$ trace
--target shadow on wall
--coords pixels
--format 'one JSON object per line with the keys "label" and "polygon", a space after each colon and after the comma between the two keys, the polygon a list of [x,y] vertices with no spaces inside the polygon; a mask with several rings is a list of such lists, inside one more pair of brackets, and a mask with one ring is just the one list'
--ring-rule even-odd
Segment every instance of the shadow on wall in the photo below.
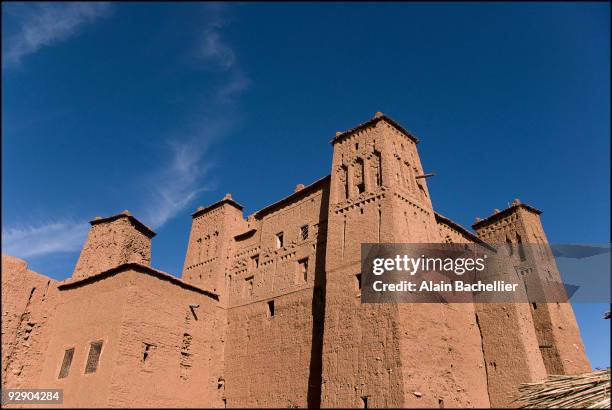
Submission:
{"label": "shadow on wall", "polygon": [[[309,371],[307,402],[308,408],[320,408],[321,400],[322,368],[322,357],[324,326],[325,304],[326,282],[325,262],[326,258],[326,243],[321,244],[317,241],[315,274],[315,278],[312,301],[312,313],[313,321],[311,351]],[[319,219],[321,221],[325,221],[325,228],[327,231],[327,224],[329,201],[329,190],[330,184],[327,184],[323,190]],[[326,232],[323,236],[319,230],[319,237],[327,237]]]}

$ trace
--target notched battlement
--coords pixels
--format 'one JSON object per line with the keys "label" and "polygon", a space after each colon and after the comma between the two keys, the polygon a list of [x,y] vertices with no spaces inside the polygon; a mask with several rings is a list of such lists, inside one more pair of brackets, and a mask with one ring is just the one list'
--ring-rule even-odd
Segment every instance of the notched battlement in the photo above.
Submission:
{"label": "notched battlement", "polygon": [[226,204],[230,205],[241,211],[243,210],[243,206],[234,200],[233,201],[232,195],[228,193],[224,197],[224,198],[206,207],[198,207],[194,213],[192,213],[192,218],[196,218],[213,210]]}
{"label": "notched battlement", "polygon": [[371,119],[352,128],[348,130],[341,132],[336,132],[335,136],[330,142],[332,145],[355,133],[368,127],[376,125],[379,121],[384,121],[394,127],[410,139],[416,144],[420,142],[418,138],[394,120],[381,112],[377,112]]}
{"label": "notched battlement", "polygon": [[517,197],[510,206],[501,211],[497,209],[494,210],[493,214],[483,219],[477,218],[476,222],[472,226],[473,230],[478,230],[490,224],[492,224],[510,215],[520,209],[524,209],[537,215],[541,215],[542,211],[531,206],[527,204],[523,204]]}
{"label": "notched battlement", "polygon": [[264,216],[284,207],[293,201],[298,200],[317,190],[322,189],[322,187],[329,184],[331,176],[327,175],[306,186],[299,184],[301,185],[300,189],[297,189],[290,195],[261,209],[253,214],[255,218],[261,220]]}

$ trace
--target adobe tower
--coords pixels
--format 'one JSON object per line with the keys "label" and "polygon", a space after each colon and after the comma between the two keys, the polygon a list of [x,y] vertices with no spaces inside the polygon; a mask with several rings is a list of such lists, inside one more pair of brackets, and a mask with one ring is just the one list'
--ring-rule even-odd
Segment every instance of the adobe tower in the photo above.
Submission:
{"label": "adobe tower", "polygon": [[327,281],[325,319],[322,405],[334,407],[436,407],[443,405],[454,407],[486,407],[490,405],[486,390],[486,376],[473,304],[420,304],[416,305],[360,304],[360,243],[430,243],[442,241],[417,149],[418,139],[389,118],[378,112],[372,120],[346,132],[337,134],[333,141],[333,151],[327,245],[326,270]]}
{"label": "adobe tower", "polygon": [[[479,237],[488,242],[499,244],[507,243],[519,251],[512,255],[518,266],[523,266],[525,271],[523,277],[527,282],[526,288],[530,296],[530,300],[558,300],[544,293],[551,291],[545,284],[548,280],[558,283],[562,282],[553,256],[548,245],[548,241],[540,220],[540,211],[515,199],[509,208],[495,213],[488,218],[474,223],[473,227]],[[548,374],[573,374],[578,373],[589,367],[577,324],[573,311],[569,303],[531,303],[529,311],[535,327],[540,352]],[[537,246],[520,246],[524,244],[531,244]]]}

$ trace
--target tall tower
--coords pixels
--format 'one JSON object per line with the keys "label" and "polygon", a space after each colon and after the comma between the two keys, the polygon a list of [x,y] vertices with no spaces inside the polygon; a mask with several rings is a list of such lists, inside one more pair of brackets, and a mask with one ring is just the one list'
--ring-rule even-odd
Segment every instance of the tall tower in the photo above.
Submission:
{"label": "tall tower", "polygon": [[155,236],[155,232],[135,218],[126,210],[119,214],[104,218],[98,217],[90,221],[91,227],[72,276],[74,278],[82,278],[100,273],[125,263],[138,263],[150,267],[151,257],[151,239]]}
{"label": "tall tower", "polygon": [[553,256],[548,245],[548,241],[540,220],[541,211],[522,203],[517,199],[504,211],[498,211],[484,220],[477,221],[473,226],[479,237],[490,243],[505,246],[512,250],[512,256],[514,263],[523,274],[528,297],[534,302],[530,304],[530,310],[537,337],[540,352],[548,374],[575,374],[591,370],[580,335],[578,326],[570,303],[537,303],[549,295],[550,287],[545,286],[548,280],[558,284],[562,282]]}
{"label": "tall tower", "polygon": [[322,407],[435,407],[488,406],[487,383],[481,346],[473,306],[468,304],[360,304],[360,261],[361,243],[415,243],[442,242],[417,149],[418,139],[394,121],[379,112],[372,119],[346,132],[338,133],[332,141],[333,148],[326,256],[326,287],[322,403]]}
{"label": "tall tower", "polygon": [[192,223],[182,276],[184,280],[211,291],[219,294],[221,303],[225,303],[227,296],[224,287],[226,282],[224,276],[227,270],[234,236],[239,233],[246,224],[243,218],[243,207],[233,199],[229,193],[223,199],[205,208],[198,208],[192,215]]}

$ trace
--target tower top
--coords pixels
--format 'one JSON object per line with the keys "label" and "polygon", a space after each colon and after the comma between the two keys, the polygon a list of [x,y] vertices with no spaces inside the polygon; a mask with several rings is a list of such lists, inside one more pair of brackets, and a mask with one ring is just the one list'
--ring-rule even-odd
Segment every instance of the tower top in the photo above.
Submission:
{"label": "tower top", "polygon": [[131,222],[134,227],[149,238],[153,238],[156,234],[152,229],[140,221],[131,214],[128,210],[125,210],[120,213],[108,217],[104,217],[96,216],[93,220],[89,221],[91,226],[102,224],[109,223],[122,218],[127,218]]}
{"label": "tower top", "polygon": [[97,217],[90,222],[91,226],[72,275],[73,278],[80,278],[89,277],[127,263],[134,263],[150,267],[151,253],[151,239],[156,235],[153,230],[138,220],[126,210],[118,214],[105,218]]}
{"label": "tower top", "polygon": [[243,210],[243,206],[236,202],[232,197],[231,193],[226,193],[224,197],[220,200],[206,207],[201,206],[197,208],[195,212],[192,214],[192,218],[195,218],[203,214],[221,206],[225,204],[231,205],[241,211]]}
{"label": "tower top", "polygon": [[419,142],[418,138],[394,120],[386,115],[379,111],[371,118],[371,119],[365,122],[360,124],[353,128],[342,132],[336,132],[335,137],[331,141],[332,145],[339,141],[352,134],[363,129],[374,125],[380,121],[383,120],[392,126],[405,135],[410,139],[416,144],[420,143]]}
{"label": "tower top", "polygon": [[538,215],[542,213],[542,211],[529,205],[522,203],[517,197],[512,203],[509,207],[502,210],[496,209],[493,212],[493,214],[483,219],[477,218],[475,223],[471,227],[476,230],[499,220],[509,215],[517,210],[521,208],[534,213]]}

